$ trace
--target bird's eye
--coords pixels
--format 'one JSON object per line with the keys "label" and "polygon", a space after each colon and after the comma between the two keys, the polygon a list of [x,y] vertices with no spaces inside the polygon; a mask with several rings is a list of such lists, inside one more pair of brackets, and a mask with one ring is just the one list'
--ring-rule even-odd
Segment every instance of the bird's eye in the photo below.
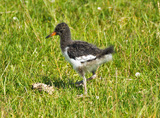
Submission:
{"label": "bird's eye", "polygon": [[60,30],[60,33],[63,33],[63,30]]}

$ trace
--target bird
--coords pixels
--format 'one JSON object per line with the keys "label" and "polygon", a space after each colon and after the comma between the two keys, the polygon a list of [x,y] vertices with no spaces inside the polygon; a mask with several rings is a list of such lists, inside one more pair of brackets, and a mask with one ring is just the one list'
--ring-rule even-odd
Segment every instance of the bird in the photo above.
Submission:
{"label": "bird", "polygon": [[[61,22],[63,23],[60,23],[56,26],[54,31],[49,35],[45,38],[48,38],[52,36],[59,35],[60,37],[60,46],[62,53],[65,58],[73,67],[73,69],[77,71],[77,73],[84,79],[81,81],[79,81],[75,83],[77,86],[83,85],[84,87],[84,95],[87,95],[87,81],[91,80],[95,78],[96,78],[96,71],[99,66],[104,63],[112,60],[112,55],[114,52],[114,46],[110,46],[104,49],[100,49],[94,45],[84,41],[74,40],[71,39],[71,32],[69,27],[65,22]],[[89,72],[93,73],[92,74],[92,76],[90,78],[86,79],[85,74]]]}

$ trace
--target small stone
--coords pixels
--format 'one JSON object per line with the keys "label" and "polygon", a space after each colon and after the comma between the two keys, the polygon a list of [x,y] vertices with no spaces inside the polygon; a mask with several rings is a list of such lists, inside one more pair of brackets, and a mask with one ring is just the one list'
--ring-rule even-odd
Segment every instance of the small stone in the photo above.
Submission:
{"label": "small stone", "polygon": [[136,72],[135,76],[138,77],[140,76],[140,73],[138,72]]}

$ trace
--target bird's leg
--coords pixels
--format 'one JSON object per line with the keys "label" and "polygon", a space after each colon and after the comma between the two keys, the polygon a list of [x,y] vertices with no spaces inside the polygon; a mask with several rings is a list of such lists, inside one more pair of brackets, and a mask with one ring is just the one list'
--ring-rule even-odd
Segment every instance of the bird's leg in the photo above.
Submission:
{"label": "bird's leg", "polygon": [[93,79],[96,78],[96,75],[94,70],[92,73],[93,75],[89,78],[86,80],[89,81]]}
{"label": "bird's leg", "polygon": [[[94,70],[92,73],[93,75],[89,78],[86,80],[89,81],[93,79],[96,78],[96,75]],[[83,80],[81,81],[79,81],[75,83],[77,87],[83,85]]]}
{"label": "bird's leg", "polygon": [[84,95],[88,94],[87,93],[87,81],[85,76],[83,76],[84,89]]}

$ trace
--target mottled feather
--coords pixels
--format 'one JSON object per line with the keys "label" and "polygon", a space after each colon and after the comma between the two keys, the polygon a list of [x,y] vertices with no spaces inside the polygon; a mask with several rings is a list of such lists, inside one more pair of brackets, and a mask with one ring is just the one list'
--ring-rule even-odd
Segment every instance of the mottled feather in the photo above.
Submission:
{"label": "mottled feather", "polygon": [[74,58],[84,56],[91,55],[96,56],[103,51],[101,50],[95,46],[86,42],[80,41],[74,41],[74,42],[66,46],[69,47],[67,52],[70,58],[76,59]]}

